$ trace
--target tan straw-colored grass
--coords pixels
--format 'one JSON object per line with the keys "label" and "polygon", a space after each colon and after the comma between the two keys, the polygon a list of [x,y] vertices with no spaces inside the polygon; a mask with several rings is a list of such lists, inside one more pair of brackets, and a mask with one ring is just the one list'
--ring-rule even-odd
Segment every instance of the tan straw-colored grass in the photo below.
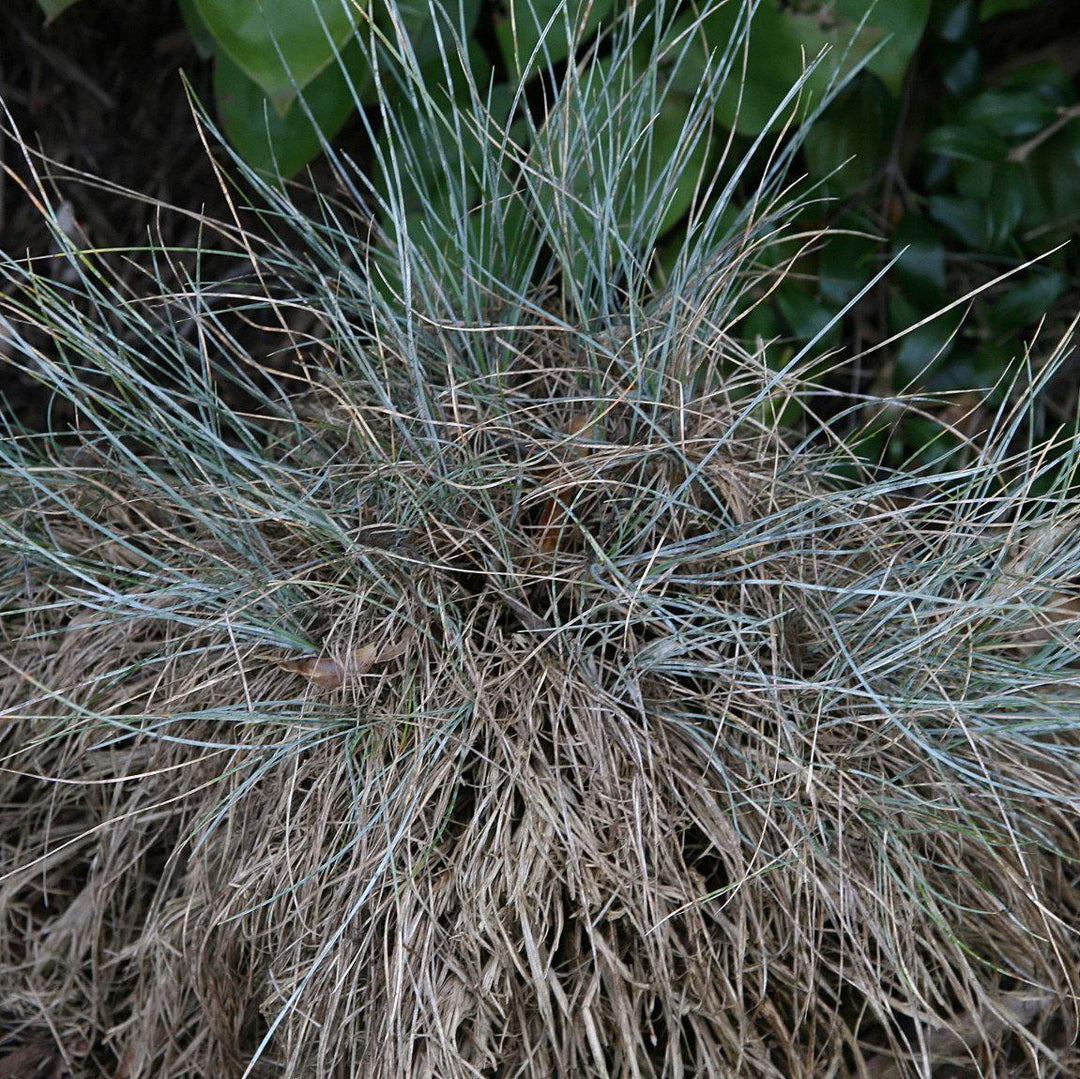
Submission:
{"label": "tan straw-colored grass", "polygon": [[[598,361],[548,333],[520,333],[506,388],[445,385],[429,418],[390,417],[371,391],[340,378],[307,398],[308,435],[273,452],[292,461],[291,490],[221,489],[86,453],[4,476],[9,529],[23,538],[23,565],[8,547],[4,657],[2,1006],[13,1020],[95,1053],[125,1079],[224,1076],[806,1076],[949,1074],[1070,1074],[1076,969],[1077,737],[1069,719],[1034,730],[1040,694],[1048,716],[1074,698],[1076,675],[1067,656],[1038,675],[1020,639],[1047,642],[1027,615],[1046,603],[1051,561],[1077,543],[1068,519],[1052,552],[999,498],[963,502],[924,483],[906,500],[827,482],[818,459],[742,413],[721,388],[689,401],[661,379],[647,413],[611,358],[597,387]],[[253,632],[278,620],[319,645],[307,658]],[[206,526],[212,516],[245,534],[246,566]],[[707,364],[738,352],[700,338],[686,343]],[[331,520],[343,550],[296,522]],[[647,366],[653,329],[643,325],[633,343]]]}
{"label": "tan straw-colored grass", "polygon": [[[1076,1076],[1080,782],[1076,448],[1041,430],[1040,395],[1070,344],[998,387],[978,432],[942,431],[939,462],[890,470],[864,459],[866,435],[934,402],[842,402],[820,386],[819,332],[794,352],[736,343],[739,319],[775,285],[765,254],[787,226],[783,169],[798,142],[782,141],[756,174],[726,160],[698,183],[681,248],[661,266],[653,260],[666,212],[710,127],[718,72],[708,68],[678,144],[650,160],[662,49],[630,22],[601,64],[569,66],[542,126],[501,126],[483,89],[456,99],[451,139],[438,94],[407,78],[372,138],[386,181],[381,188],[331,152],[326,194],[306,193],[307,209],[250,173],[231,225],[196,220],[206,239],[198,251],[78,251],[58,227],[55,261],[0,259],[0,363],[36,377],[55,401],[55,432],[0,437],[0,963],[0,1073],[136,1079],[947,1079]],[[761,177],[747,208],[736,211],[737,183]],[[30,193],[48,216],[56,200],[44,179]]]}

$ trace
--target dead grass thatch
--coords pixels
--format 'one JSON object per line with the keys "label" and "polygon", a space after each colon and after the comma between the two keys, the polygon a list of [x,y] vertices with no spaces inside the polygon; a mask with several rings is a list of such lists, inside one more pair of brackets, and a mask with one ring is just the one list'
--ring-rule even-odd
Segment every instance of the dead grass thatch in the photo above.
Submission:
{"label": "dead grass thatch", "polygon": [[445,373],[422,417],[387,407],[402,394],[391,354],[381,388],[334,377],[306,399],[304,426],[242,456],[231,489],[201,478],[192,463],[89,449],[5,469],[3,877],[0,982],[8,1021],[75,1045],[125,1079],[255,1075],[426,1076],[863,1076],[1073,1074],[1078,765],[1071,641],[1074,611],[1034,629],[1030,614],[1066,592],[1077,545],[1071,517],[1023,515],[1015,492],[989,489],[986,460],[971,468],[964,495],[920,481],[912,497],[827,482],[821,459],[746,413],[725,386],[769,375],[724,339],[683,342],[705,368],[738,372],[695,399],[679,399],[685,379],[650,378],[653,325],[611,349],[534,330],[518,333],[502,386],[456,380],[453,334],[432,336]]}
{"label": "dead grass thatch", "polygon": [[1078,450],[1038,431],[1038,398],[1066,346],[997,409],[931,471],[868,471],[853,449],[871,401],[815,419],[824,391],[808,377],[815,338],[781,368],[766,345],[748,354],[729,331],[769,286],[754,267],[786,221],[783,172],[795,142],[770,151],[751,205],[734,213],[735,178],[692,206],[684,244],[658,290],[652,261],[667,211],[711,126],[719,69],[707,69],[677,144],[660,163],[649,139],[673,45],[630,16],[600,63],[568,68],[540,128],[473,85],[446,126],[443,97],[393,68],[404,89],[371,138],[387,181],[383,189],[332,158],[337,187],[309,213],[249,174],[255,197],[226,225],[196,215],[198,250],[82,251],[55,218],[59,200],[26,147],[27,186],[57,239],[51,260],[0,260],[0,365],[42,383],[73,426],[37,436],[7,424],[0,445],[0,1002],[5,1072],[139,1079],[290,1077],[461,1079],[817,1079],[1080,1075],[1076,1036],[1080,761],[1076,652],[1080,547],[1073,480]]}

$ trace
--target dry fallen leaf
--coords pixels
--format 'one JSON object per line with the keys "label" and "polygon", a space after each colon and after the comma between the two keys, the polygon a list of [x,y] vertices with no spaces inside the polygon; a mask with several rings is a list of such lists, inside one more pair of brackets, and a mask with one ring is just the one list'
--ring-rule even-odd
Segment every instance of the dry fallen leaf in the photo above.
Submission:
{"label": "dry fallen leaf", "polygon": [[325,689],[339,688],[345,680],[345,667],[337,660],[330,657],[308,657],[300,660],[278,660],[278,666],[287,672],[299,674]]}
{"label": "dry fallen leaf", "polygon": [[321,688],[329,690],[340,688],[346,681],[363,675],[374,665],[389,662],[404,655],[415,636],[415,631],[411,630],[405,633],[398,642],[381,650],[374,644],[370,643],[353,650],[342,660],[330,656],[306,657],[296,660],[278,660],[277,665],[285,671],[302,675]]}

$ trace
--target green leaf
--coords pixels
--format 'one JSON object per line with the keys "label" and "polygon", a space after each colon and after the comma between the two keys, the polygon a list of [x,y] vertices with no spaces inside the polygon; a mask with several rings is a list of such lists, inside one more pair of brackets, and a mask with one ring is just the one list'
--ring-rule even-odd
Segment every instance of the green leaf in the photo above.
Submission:
{"label": "green leaf", "polygon": [[1031,136],[1053,122],[1057,115],[1056,108],[1035,89],[1004,89],[992,88],[983,91],[964,105],[957,118],[961,124],[989,130],[1004,139],[1019,139]]}
{"label": "green leaf", "polygon": [[973,94],[980,84],[982,77],[982,59],[978,48],[973,45],[956,51],[954,55],[944,63],[942,74],[942,82],[949,94],[957,98],[964,98]]}
{"label": "green leaf", "polygon": [[1080,206],[1080,119],[1075,119],[1037,147],[1025,163],[1033,184],[1028,209],[1025,215],[1025,227],[1030,228],[1041,227],[1052,231],[1039,236],[1039,242],[1043,249],[1071,237],[1075,230]]}
{"label": "green leaf", "polygon": [[971,124],[948,124],[933,129],[922,139],[922,148],[924,152],[937,154],[959,160],[997,163],[1005,159],[1009,148],[1004,140],[988,127]]}
{"label": "green leaf", "polygon": [[889,144],[894,126],[895,108],[881,82],[872,76],[859,77],[832,103],[807,134],[804,149],[812,175],[824,179],[839,170],[838,181],[849,191],[869,181],[877,170]]}
{"label": "green leaf", "polygon": [[39,5],[47,17],[48,22],[54,20],[58,15],[79,0],[38,0]]}
{"label": "green leaf", "polygon": [[[836,311],[815,300],[797,283],[788,281],[782,284],[775,292],[775,300],[783,318],[794,338],[801,343],[809,340],[823,332],[836,315]],[[825,337],[818,341],[817,346],[822,352],[836,345],[840,330],[840,324],[835,322]]]}
{"label": "green leaf", "polygon": [[179,6],[182,17],[190,35],[196,51],[201,59],[208,60],[216,54],[216,41],[200,14],[195,6],[195,0],[179,0]]}
{"label": "green leaf", "polygon": [[948,229],[969,248],[982,249],[986,243],[986,216],[984,207],[978,200],[962,197],[943,195],[934,195],[929,198],[927,206],[930,217]]}
{"label": "green leaf", "polygon": [[987,388],[998,386],[997,390],[988,397],[988,403],[1000,402],[1003,395],[1000,379],[1009,367],[1013,359],[1013,352],[1000,343],[985,341],[979,345],[974,357],[972,385]]}
{"label": "green leaf", "polygon": [[[711,149],[705,133],[699,131],[693,144],[688,146],[684,129],[691,110],[691,99],[684,94],[668,92],[659,98],[659,110],[642,131],[628,131],[625,124],[613,122],[600,125],[598,136],[586,147],[580,146],[569,152],[575,156],[563,166],[574,198],[572,211],[581,230],[591,231],[593,211],[611,215],[625,230],[634,222],[648,221],[659,237],[676,223],[691,204],[699,176]],[[586,114],[616,113],[632,79],[656,77],[649,74],[637,75],[626,69],[623,81],[607,58],[594,64],[588,84],[583,88],[580,109]],[[679,174],[674,183],[661,184],[671,176],[672,162],[679,160]],[[565,156],[562,148],[550,147],[557,156]]]}
{"label": "green leaf", "polygon": [[[393,117],[381,131],[378,140],[380,160],[384,163],[376,178],[378,189],[384,196],[394,189],[401,191],[406,211],[434,217],[445,216],[454,204],[449,192],[454,189],[461,204],[471,203],[479,191],[479,179],[485,158],[485,145],[468,122],[456,126],[454,120],[467,120],[471,113],[468,70],[451,57],[448,72],[436,61],[423,70],[424,86],[430,96],[422,101],[403,97],[393,110]],[[489,106],[491,114],[501,124],[509,121],[513,95],[506,84],[493,86]],[[481,49],[473,43],[465,60],[474,73],[487,61]],[[397,160],[398,175],[394,179],[384,170],[392,168],[392,158]],[[434,100],[443,101],[443,107],[436,116]]]}
{"label": "green leaf", "polygon": [[[635,177],[635,201],[639,207],[648,199],[664,196],[652,191],[666,164],[678,154],[683,137],[683,128],[690,112],[691,100],[683,95],[669,94],[662,100],[659,114],[652,127],[651,151],[641,161]],[[706,138],[700,137],[686,158],[678,181],[673,191],[669,192],[658,230],[659,236],[675,225],[690,207],[697,187],[698,178],[709,155],[709,145]]]}
{"label": "green leaf", "polygon": [[947,460],[960,446],[958,437],[939,422],[927,416],[908,416],[902,421],[903,438],[890,449],[896,454],[895,464],[906,470],[914,470],[919,468],[940,469],[947,467]]}
{"label": "green leaf", "polygon": [[[748,43],[745,78],[740,77],[742,61],[737,55],[732,74],[718,94],[717,117],[725,125],[748,135],[763,132],[788,92],[804,70],[824,52],[819,63],[807,76],[801,92],[805,108],[818,103],[834,81],[869,57],[867,67],[893,91],[898,91],[908,64],[920,38],[930,10],[930,0],[908,0],[904,3],[876,4],[867,15],[866,0],[838,0],[825,19],[822,11],[811,13],[781,7],[771,2],[759,4],[755,12]],[[708,49],[723,51],[736,39],[745,19],[745,6],[734,1],[717,5],[700,23]],[[676,23],[677,32],[689,26],[689,15]]]}
{"label": "green leaf", "polygon": [[[440,183],[433,172],[418,178],[419,184],[404,187],[405,213],[388,217],[383,221],[390,243],[384,251],[389,257],[379,258],[375,279],[381,292],[389,299],[403,297],[406,268],[436,282],[447,293],[490,288],[490,281],[505,281],[535,260],[538,248],[537,225],[523,196],[508,176],[484,171],[470,172],[463,190],[459,178],[463,162],[468,173],[471,159],[475,162],[485,154],[479,142],[461,146],[460,158],[456,145],[447,144],[449,169],[456,177]],[[430,146],[433,133],[414,128],[410,134],[397,133],[395,151],[413,159],[422,146]],[[408,234],[409,263],[403,263],[394,244]],[[405,147],[400,137],[421,139],[421,146]],[[505,86],[506,102],[497,105],[507,111],[512,95]],[[379,181],[385,193],[391,183],[384,175]],[[414,177],[402,177],[403,184],[411,184]]]}
{"label": "green leaf", "polygon": [[1001,76],[999,82],[999,88],[1009,90],[1032,90],[1046,103],[1056,108],[1066,107],[1077,100],[1076,92],[1068,75],[1058,64],[1048,61],[1043,61],[1024,65]]}
{"label": "green leaf", "polygon": [[509,13],[495,23],[495,34],[503,61],[514,77],[523,81],[536,72],[564,60],[569,54],[572,43],[583,40],[600,26],[614,8],[614,0],[509,0]]}
{"label": "green leaf", "polygon": [[1009,287],[988,306],[988,316],[991,327],[999,334],[1013,334],[1039,321],[1050,311],[1069,285],[1069,279],[1066,274],[1058,272],[1034,272]]}
{"label": "green leaf", "polygon": [[852,298],[873,274],[878,253],[879,243],[874,237],[861,233],[843,231],[839,229],[829,237],[822,250],[819,272],[819,291],[821,298],[835,309],[839,309]]}
{"label": "green leaf", "polygon": [[[741,77],[742,54],[736,55],[732,72],[718,93],[716,114],[721,123],[749,135],[760,133],[773,121],[774,114],[804,70],[831,42],[829,36],[818,28],[814,20],[806,16],[794,16],[771,3],[758,5],[754,15],[747,47],[745,78]],[[722,52],[737,40],[745,25],[746,8],[740,3],[731,2],[715,6],[700,23],[700,33],[704,37],[706,51]],[[802,90],[803,101],[811,100],[816,104],[827,89],[838,64],[825,58],[806,78]],[[689,27],[692,16],[688,15],[678,21],[672,31],[674,37]]]}
{"label": "green leaf", "polygon": [[946,157],[935,155],[925,155],[921,163],[921,185],[927,193],[934,193],[951,191],[958,172],[964,168],[990,168],[981,164],[957,162]]}
{"label": "green leaf", "polygon": [[1036,5],[1041,0],[983,0],[979,13],[982,21],[986,21],[999,15],[1013,11],[1025,10]]}
{"label": "green leaf", "polygon": [[945,248],[938,233],[929,222],[915,212],[909,212],[898,224],[894,231],[892,249],[899,257],[895,267],[895,273],[905,295],[923,312],[935,311],[942,305],[946,282],[946,259]]}
{"label": "green leaf", "polygon": [[924,314],[903,295],[894,293],[889,302],[889,322],[893,332],[905,332],[894,362],[893,387],[900,391],[915,387],[926,388],[956,346],[956,332],[963,317],[963,311],[956,309],[922,323]]}
{"label": "green leaf", "polygon": [[379,25],[389,29],[392,22],[391,15],[400,20],[410,43],[418,65],[422,67],[440,57],[450,34],[458,34],[464,42],[470,38],[479,15],[482,0],[459,0],[442,13],[443,17],[436,21],[433,9],[428,0],[398,0],[392,5],[379,5],[376,18]]}
{"label": "green leaf", "polygon": [[746,316],[741,319],[737,327],[737,332],[740,339],[755,347],[758,340],[771,341],[780,336],[781,330],[776,305],[770,302],[761,302],[753,306]]}
{"label": "green leaf", "polygon": [[[866,17],[869,26],[874,27],[883,43],[881,48],[869,59],[868,69],[882,80],[892,93],[899,94],[908,66],[923,35],[931,10],[931,0],[880,0],[872,5],[863,0],[836,0],[836,13],[846,18],[852,30]],[[838,47],[846,40],[842,33],[837,39]]]}
{"label": "green leaf", "polygon": [[225,132],[233,146],[250,165],[272,178],[288,179],[322,151],[321,135],[327,141],[334,136],[354,109],[357,98],[370,74],[362,51],[354,42],[341,56],[350,69],[348,77],[337,62],[310,82],[303,92],[303,102],[314,118],[315,124],[298,101],[284,117],[278,114],[261,88],[224,54],[219,54],[215,62],[214,89],[217,110]]}
{"label": "green leaf", "polygon": [[266,93],[279,116],[284,116],[300,90],[331,65],[353,34],[360,16],[357,6],[341,0],[194,0],[197,10],[222,51],[238,67]]}
{"label": "green leaf", "polygon": [[[931,29],[933,33],[944,41],[955,44],[967,41],[975,31],[978,21],[979,7],[978,0],[939,0],[934,9]],[[901,1],[897,6],[904,6]]]}
{"label": "green leaf", "polygon": [[1009,240],[1022,221],[1027,204],[1029,181],[1026,170],[1021,165],[1006,163],[995,170],[986,205],[986,232],[989,248],[999,248]]}
{"label": "green leaf", "polygon": [[958,161],[954,170],[955,192],[966,197],[985,201],[989,197],[990,189],[999,164],[976,161]]}
{"label": "green leaf", "polygon": [[[652,251],[663,235],[677,224],[693,201],[714,149],[706,103],[694,105],[686,95],[669,91],[663,65],[653,62],[636,69],[643,57],[623,52],[593,62],[574,89],[573,106],[553,112],[537,134],[532,151],[539,163],[524,170],[529,175],[560,177],[558,186],[544,179],[533,191],[540,215],[557,229],[560,263],[566,276],[585,289],[619,271],[629,250]],[[646,96],[650,104],[643,110],[639,104]]]}

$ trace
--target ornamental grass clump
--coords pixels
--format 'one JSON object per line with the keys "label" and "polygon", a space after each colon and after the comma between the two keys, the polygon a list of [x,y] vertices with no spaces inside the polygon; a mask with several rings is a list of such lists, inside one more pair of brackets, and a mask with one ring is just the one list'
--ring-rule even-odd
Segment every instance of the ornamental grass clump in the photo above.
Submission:
{"label": "ornamental grass clump", "polygon": [[[72,1074],[177,1079],[235,1076],[765,1077],[1075,1075],[1080,754],[1076,634],[1080,550],[1071,477],[1077,451],[1039,428],[1039,392],[1067,350],[1023,366],[980,432],[931,470],[863,470],[852,450],[876,403],[838,404],[809,374],[821,366],[812,340],[785,365],[739,345],[731,329],[768,282],[758,257],[787,227],[793,195],[782,184],[794,142],[770,145],[757,199],[742,211],[688,164],[708,132],[709,97],[738,50],[709,66],[674,151],[657,161],[652,144],[660,58],[678,70],[678,45],[628,20],[612,30],[602,63],[572,62],[542,121],[493,102],[457,70],[452,114],[409,73],[407,39],[374,43],[374,59],[413,90],[414,113],[385,115],[375,179],[334,154],[325,191],[290,193],[248,172],[231,222],[205,221],[198,249],[109,253],[77,248],[58,227],[56,259],[3,262],[3,362],[36,373],[68,426],[40,434],[9,427],[0,445],[3,771],[0,1008],[15,1052],[36,1045]],[[666,212],[691,190],[686,242],[662,272],[650,261]],[[54,216],[51,181],[28,153],[44,213]],[[891,401],[884,421],[925,402]]]}

